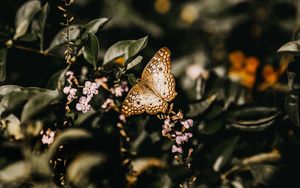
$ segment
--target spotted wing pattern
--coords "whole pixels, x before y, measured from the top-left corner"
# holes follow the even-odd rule
[[[145,68],[143,72],[140,80],[138,84],[134,85],[128,94],[122,106],[121,113],[128,117],[132,115],[139,114],[146,112],[150,114],[165,113],[168,107],[168,102],[174,99],[177,94],[175,90],[175,79],[171,73],[171,69],[170,52],[168,48],[161,48],[154,56],[150,61]]]
[[[146,112],[150,114],[156,114],[160,112],[165,113],[167,109],[168,105],[166,101],[163,100],[152,91],[151,89],[144,86],[138,83],[138,84],[134,85],[130,91],[129,92],[122,106],[121,113],[128,117],[132,115],[139,114]]]

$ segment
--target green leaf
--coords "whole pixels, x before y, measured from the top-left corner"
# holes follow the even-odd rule
[[[24,122],[28,120],[33,116],[41,111],[46,107],[52,103],[56,100],[57,100],[59,96],[59,92],[58,91],[48,90],[49,91],[42,92],[36,95],[29,99],[27,103],[25,105],[22,111],[21,117],[21,121]]]
[[[144,49],[147,44],[148,40],[148,36],[144,37],[133,42],[129,47],[125,55],[125,60],[129,59],[129,58],[134,56],[143,49]]]
[[[47,17],[49,10],[49,6],[47,2],[36,15],[34,18],[31,27],[33,36],[34,35],[36,35],[39,40],[40,44],[40,50],[43,51],[44,41],[44,30]]]
[[[278,171],[278,170],[275,166],[266,164],[252,164],[254,165],[250,165],[250,170],[256,182],[266,185],[269,185],[272,181],[272,180],[275,176],[275,175]]]
[[[94,33],[88,32],[88,38],[84,46],[83,51],[83,55],[84,57],[87,61],[88,62],[94,66],[94,69],[98,68],[97,67],[98,56],[99,48],[99,44],[98,39],[95,35]]]
[[[124,57],[125,62],[130,58],[134,56],[146,46],[148,37],[143,37],[143,38],[136,40],[126,40],[120,41],[112,45],[107,51],[104,56],[103,65],[105,65],[120,57]]]
[[[126,71],[127,71],[139,64],[142,60],[144,58],[141,56],[137,56],[137,57],[128,63],[126,67]]]
[[[136,84],[137,80],[135,76],[133,75],[135,74],[127,74],[128,80],[130,84],[131,85],[132,85]]]
[[[88,177],[91,177],[91,174],[95,168],[99,168],[106,161],[106,157],[102,154],[98,153],[84,153],[86,154],[81,154],[77,157],[75,159],[68,167],[67,170],[67,177],[68,179],[71,183],[80,187],[90,187],[92,182],[91,183],[92,180]]]
[[[22,5],[18,10],[16,16],[15,22],[16,32],[15,30],[14,40],[15,40],[25,35],[33,19],[36,14],[40,9],[41,8],[41,4],[40,1],[36,0],[30,0]]]
[[[214,118],[214,119],[202,121],[198,126],[198,129],[200,134],[211,135],[217,132],[224,124],[224,123],[223,119],[219,118]]]
[[[6,62],[7,54],[7,50],[6,48],[2,48],[1,50],[0,48],[0,82],[1,82],[5,81],[6,77]]]
[[[54,90],[57,89],[59,91],[63,90],[64,84],[65,86],[65,82],[66,72],[69,70],[70,66],[69,64],[65,69],[60,70],[52,75],[47,84],[46,88]]]
[[[47,159],[51,159],[51,158],[55,153],[59,146],[63,144],[64,142],[68,142],[68,141],[84,139],[89,138],[92,136],[90,133],[85,130],[81,129],[68,129],[59,134],[59,135],[50,146],[47,152],[48,153],[45,153]]]
[[[112,45],[107,51],[104,56],[103,65],[105,65],[110,62],[120,57],[124,56],[129,47],[133,42],[134,44],[134,40],[122,40],[124,41],[120,41]]]
[[[30,98],[41,92],[46,91],[46,89],[31,87],[29,88],[21,88],[20,90],[18,89],[15,90],[10,92],[3,97],[0,102],[0,116],[5,112],[11,111],[21,106],[22,105]]]
[[[21,86],[13,85],[4,85],[0,87],[0,97],[2,97],[13,91],[20,91],[22,87]]]
[[[84,29],[85,27],[86,32],[97,33],[99,29],[103,27],[110,19],[106,18],[98,18],[96,19],[95,19],[91,21],[85,25],[84,24]]]
[[[300,126],[299,107],[299,103],[300,89],[294,89],[288,93],[285,100],[285,108],[288,115],[292,121],[295,125]]]
[[[295,53],[299,53],[300,51],[300,40],[295,40],[297,41],[291,41],[287,43],[286,43],[277,50],[277,52],[282,52]]]
[[[45,51],[48,52],[67,43],[67,41],[65,33],[67,28],[66,27],[64,28],[58,32],[52,40],[52,41],[49,46]],[[80,29],[81,29],[80,25],[70,25],[69,28],[69,37],[70,41],[74,41],[80,34]]]
[[[275,123],[275,121],[280,113],[281,112],[278,112],[276,108],[272,107],[254,106],[244,107],[246,106],[241,106],[229,112],[226,116],[227,121],[229,125],[229,126],[245,131],[261,131],[267,128],[271,125]]]
[[[29,177],[30,173],[30,164],[24,161],[18,161],[20,162],[16,162],[0,170],[0,182],[4,184],[7,184],[15,182],[15,183],[21,180]]]
[[[205,99],[199,101],[195,103],[190,104],[189,106],[189,110],[186,115],[186,116],[191,117],[195,117],[207,110],[215,100],[216,99],[216,95],[213,95]]]
[[[239,140],[239,137],[234,137],[234,138],[227,140],[223,141],[220,145],[216,147],[216,151],[218,151],[218,153],[217,157],[213,166],[213,169],[217,172],[219,172],[222,167],[229,161],[235,148],[235,147]]]

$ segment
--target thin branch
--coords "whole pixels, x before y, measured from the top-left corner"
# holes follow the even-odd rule
[[[234,166],[226,172],[220,176],[223,181],[227,181],[227,177],[231,174],[237,171],[240,171],[249,170],[250,165],[257,164],[265,162],[273,162],[278,161],[281,159],[281,155],[277,149],[275,149],[268,153],[263,153],[255,155],[250,157],[244,158],[240,164]]]

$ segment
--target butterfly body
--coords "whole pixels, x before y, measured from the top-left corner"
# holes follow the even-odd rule
[[[129,116],[146,112],[150,114],[165,113],[168,108],[168,102],[174,99],[177,94],[175,90],[175,79],[171,73],[171,69],[170,52],[168,48],[161,48],[154,56],[147,65],[144,70],[142,74],[141,79],[138,79],[138,83],[134,85],[128,94],[122,106],[121,112],[126,116]]]

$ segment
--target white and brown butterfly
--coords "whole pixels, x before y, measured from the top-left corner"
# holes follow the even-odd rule
[[[175,90],[175,79],[171,73],[171,69],[170,52],[168,48],[164,47],[159,50],[154,56],[143,70],[142,75],[140,79],[138,79],[138,83],[134,85],[127,95],[122,106],[121,113],[126,116],[131,116],[137,114],[141,114],[145,112],[150,114],[165,113],[168,108],[168,103],[174,99],[177,94]]]

